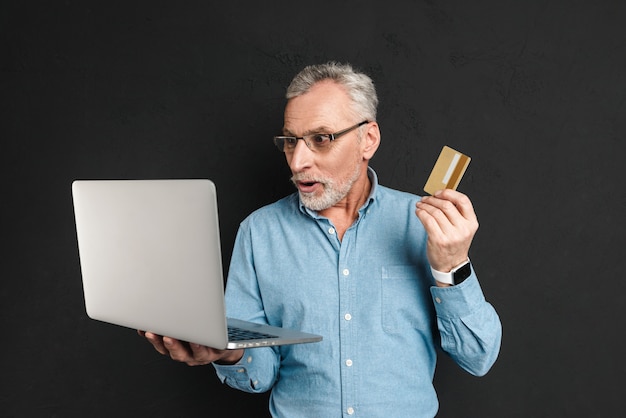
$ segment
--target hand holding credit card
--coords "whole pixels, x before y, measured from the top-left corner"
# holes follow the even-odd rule
[[[469,156],[463,154],[447,146],[444,146],[424,187],[424,191],[433,196],[436,191],[444,189],[451,189],[456,190],[471,160]]]

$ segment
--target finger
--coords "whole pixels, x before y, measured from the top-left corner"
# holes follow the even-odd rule
[[[453,202],[428,196],[423,202],[416,204],[416,214],[422,223],[428,235],[428,258],[433,268],[443,271],[447,271],[467,257],[470,245],[477,228],[476,222],[465,219],[456,210],[451,208]]]
[[[451,202],[447,201],[440,207],[429,203],[434,201],[431,199],[428,203],[424,203],[418,206],[416,213],[418,217],[422,222],[431,241],[443,247],[454,246],[459,243],[470,242],[479,227],[476,219],[469,219],[463,218],[457,211],[445,206],[452,206]]]
[[[440,222],[446,222],[455,225],[465,220],[455,205],[452,201],[434,197],[427,197],[422,199],[418,206],[426,210]]]
[[[464,220],[451,202],[438,199],[432,197],[416,204],[416,213],[422,222],[429,235],[440,234],[448,235],[454,233],[455,228],[462,224]]]
[[[437,236],[443,234],[440,223],[437,219],[434,213],[437,209],[431,205],[427,205],[424,203],[417,203],[416,208],[415,215],[419,218],[425,229],[429,237]]]
[[[156,334],[149,332],[145,332],[141,331],[143,332],[143,336],[152,344],[156,351],[157,351],[161,354],[165,355],[169,354],[169,353],[164,344],[163,341],[162,337]]]
[[[173,360],[186,363],[191,362],[195,362],[191,350],[187,344],[176,339],[169,337],[163,337],[163,343],[165,348],[167,349],[170,356]]]
[[[195,366],[204,365],[221,360],[231,361],[233,365],[240,359],[244,352],[240,350],[222,350],[216,349],[195,343],[182,343],[188,353],[188,357],[179,359],[179,361],[183,361],[190,366]],[[236,361],[231,360],[234,354],[236,357]]]
[[[189,345],[191,352],[192,361],[188,361],[187,364],[192,366],[209,364],[219,358],[219,354],[221,351],[217,350],[198,344],[194,343],[190,343]]]
[[[428,210],[441,224],[442,228],[448,230],[447,223],[457,228],[464,228],[477,229],[477,220],[470,199],[460,193],[459,196],[453,196],[451,200],[447,200],[439,197],[426,197],[417,206]]]
[[[460,213],[463,218],[471,220],[476,218],[475,212],[471,201],[468,196],[460,192],[450,189],[443,189],[435,193],[435,198],[446,200],[452,202],[457,211]]]
[[[164,342],[165,346],[169,351],[170,356],[173,360],[185,363],[190,366],[206,365],[216,360],[220,357],[220,350],[216,350],[199,344],[183,342],[169,337],[164,337]]]
[[[425,228],[428,238],[428,252],[431,263],[449,255],[457,253],[460,248],[466,248],[466,239],[458,228],[453,227],[448,221],[441,221],[424,210],[419,210],[417,214]]]

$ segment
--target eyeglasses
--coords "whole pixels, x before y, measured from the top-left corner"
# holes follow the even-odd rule
[[[274,136],[274,143],[280,151],[287,153],[293,153],[299,140],[303,140],[309,149],[316,152],[324,152],[330,148],[330,143],[340,137],[365,124],[369,123],[369,121],[365,120],[348,128],[335,133],[327,134],[315,134],[305,135],[301,137],[283,136]]]

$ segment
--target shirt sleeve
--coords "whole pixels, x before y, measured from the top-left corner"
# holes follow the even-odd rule
[[[232,254],[225,294],[227,316],[258,323],[268,323],[265,314],[255,271],[250,234],[249,223],[243,222],[237,234]],[[273,385],[277,377],[280,359],[278,348],[274,347],[260,347],[246,350],[240,362],[234,365],[223,365],[213,364],[219,379],[231,387],[244,391],[257,393],[269,390]]]
[[[448,287],[431,287],[431,293],[437,317],[437,323],[441,339],[441,347],[463,369],[476,376],[482,376],[486,374],[495,362],[500,350],[502,334],[502,328],[499,316],[492,305],[486,301],[473,268],[471,275],[459,285]]]
[[[261,348],[246,349],[242,358],[239,362],[234,365],[221,365],[213,363],[217,375],[221,382],[233,388],[252,393],[260,393],[269,390],[273,385],[278,369],[278,358],[273,348],[267,347],[259,347]],[[265,373],[261,371],[270,371]]]

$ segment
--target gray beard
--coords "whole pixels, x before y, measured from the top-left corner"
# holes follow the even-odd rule
[[[323,192],[321,196],[316,196],[312,193],[299,193],[302,203],[308,208],[315,211],[321,211],[330,208],[346,197],[349,192],[358,178],[360,173],[360,165],[355,163],[355,169],[351,177],[343,183],[338,183],[332,179],[324,179],[320,182],[323,186]],[[293,176],[292,181],[296,179]]]

